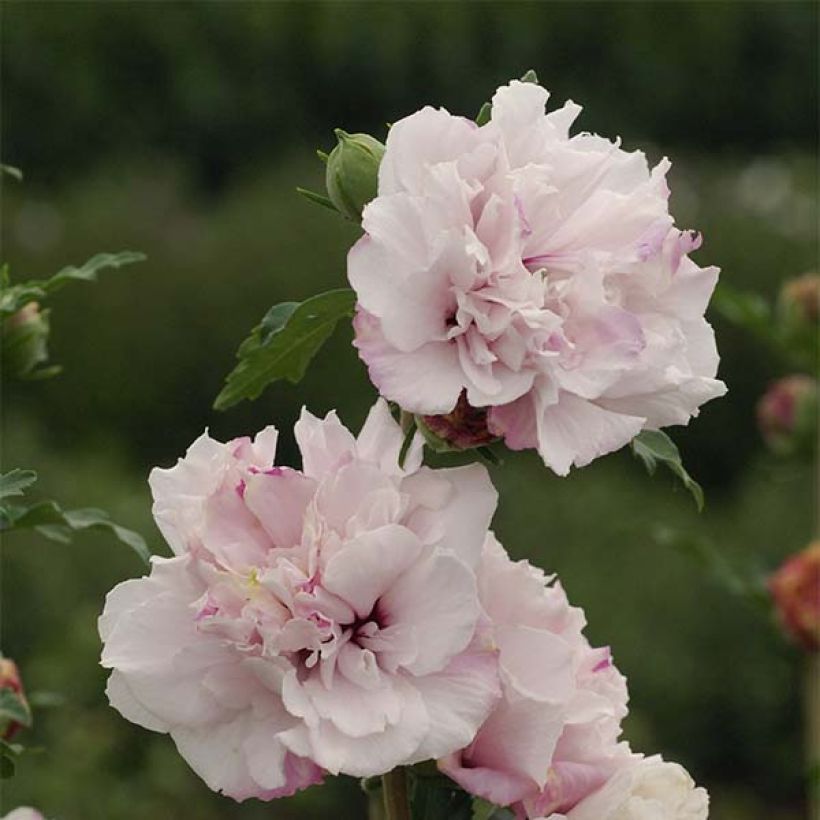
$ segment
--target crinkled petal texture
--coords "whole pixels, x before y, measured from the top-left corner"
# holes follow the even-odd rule
[[[369,777],[418,760],[442,757],[470,743],[500,697],[499,652],[482,637],[478,578],[482,547],[498,499],[485,470],[479,465],[436,471],[421,467],[421,440],[413,440],[402,466],[398,464],[404,436],[381,399],[356,438],[331,414],[321,420],[304,411],[294,431],[304,460],[301,471],[273,465],[277,432],[270,427],[255,438],[221,444],[204,434],[174,468],[151,473],[155,516],[175,555],[171,559],[154,558],[150,576],[121,583],[109,595],[98,627],[104,643],[102,664],[110,670],[108,699],[126,718],[149,729],[170,734],[184,758],[211,788],[234,798],[272,799],[319,781],[325,771]]]
[[[463,394],[473,407],[489,408],[489,429],[514,449],[537,448],[546,464],[561,475],[627,443],[642,429],[687,423],[703,403],[726,392],[716,375],[718,360],[713,334],[703,315],[718,275],[717,268],[700,269],[688,256],[700,239],[675,229],[668,211],[667,160],[650,169],[642,152],[626,152],[616,143],[588,134],[568,135],[580,108],[572,103],[545,115],[548,93],[537,85],[515,81],[495,92],[491,121],[482,127],[442,110],[426,108],[392,125],[379,174],[379,195],[363,210],[364,235],[349,252],[347,273],[358,299],[355,343],[379,392],[409,411],[425,415],[449,414]]]
[[[569,809],[604,783],[630,757],[626,745],[618,742],[621,721],[627,712],[626,683],[611,661],[608,649],[592,649],[582,634],[585,621],[582,611],[569,605],[563,589],[525,561],[513,562],[491,534],[485,543],[479,573],[480,600],[486,618],[485,637],[498,647],[503,696],[472,742],[464,748],[439,760],[439,768],[470,792],[499,805],[513,806],[520,816],[535,817]]]
[[[550,815],[546,820],[707,820],[709,804],[708,793],[701,787],[697,787],[685,769],[677,764],[664,761],[659,755],[648,758],[634,755],[604,785],[564,814]]]

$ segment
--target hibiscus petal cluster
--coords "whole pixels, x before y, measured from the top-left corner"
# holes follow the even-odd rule
[[[618,738],[627,703],[626,685],[606,649],[591,648],[583,634],[584,613],[570,605],[560,584],[523,561],[513,562],[488,528],[498,499],[484,467],[477,465],[435,470],[421,465],[422,445],[418,433],[410,444],[383,400],[376,402],[357,438],[331,413],[321,420],[304,411],[293,432],[302,455],[302,470],[274,465],[278,431],[269,426],[255,437],[221,443],[203,434],[172,469],[154,469],[150,478],[156,520],[174,555],[170,558],[153,557],[150,576],[123,582],[109,593],[99,626],[104,645],[101,664],[111,670],[107,691],[110,702],[126,718],[149,729],[170,734],[183,757],[211,788],[239,800],[280,798],[320,781],[326,772],[368,777],[426,760],[437,760],[440,770],[471,793],[512,808],[519,817],[703,820],[707,798],[679,767],[633,754]]]
[[[667,159],[650,169],[643,154],[590,133],[568,134],[581,108],[571,102],[545,115],[548,92],[535,83],[514,81],[494,94],[491,119],[483,126],[428,106],[391,126],[379,172],[378,196],[362,211],[363,235],[348,255],[348,278],[357,295],[356,345],[380,394],[421,417],[451,414],[460,400],[486,411],[486,431],[513,449],[536,448],[547,465],[560,476],[626,444],[642,430],[687,423],[703,403],[726,392],[716,375],[718,360],[712,329],[703,318],[719,269],[698,267],[688,255],[700,245],[699,236],[676,229],[668,210]]]
[[[372,410],[357,440],[332,413],[321,421],[305,411],[294,429],[304,464],[301,471],[273,465],[278,432],[272,426],[251,439],[220,443],[203,434],[174,468],[151,473],[155,519],[175,554],[171,559],[154,558],[150,577],[120,583],[109,595],[100,622],[104,666],[111,668],[108,699],[125,717],[148,728],[170,733],[182,755],[210,787],[238,799],[280,797],[320,780],[324,771],[364,776],[388,771],[398,765],[440,757],[469,742],[499,696],[496,653],[478,628],[481,615],[475,569],[497,497],[485,470],[477,465],[434,471],[421,466],[421,441],[414,441],[401,468],[398,464],[403,435],[382,400]]]

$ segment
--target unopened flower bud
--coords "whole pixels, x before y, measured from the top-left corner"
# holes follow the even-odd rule
[[[808,273],[787,281],[780,292],[780,309],[786,321],[809,325],[817,323],[820,306],[820,274],[814,273]]]
[[[466,392],[462,392],[455,407],[450,413],[442,415],[426,415],[417,417],[417,424],[434,450],[463,450],[486,446],[496,441],[497,437],[488,429],[487,408],[477,408],[470,405],[466,397]]]
[[[816,380],[807,375],[798,374],[785,377],[773,383],[759,401],[757,407],[758,426],[767,445],[778,454],[789,455],[801,452],[810,452],[815,441],[818,385]]]
[[[2,327],[2,368],[5,375],[14,378],[25,378],[31,375],[37,366],[47,359],[47,344],[49,333],[48,310],[41,310],[38,302],[30,302],[15,313],[4,320]]]
[[[378,169],[386,147],[372,136],[365,134],[348,134],[340,129],[335,129],[338,143],[328,157],[326,169],[326,184],[328,195],[332,203],[346,218],[359,222],[365,205],[377,196],[378,184]]]
[[[810,651],[818,651],[820,647],[820,540],[816,540],[802,551],[790,557],[770,579],[769,588],[780,620],[788,634],[804,648]]]
[[[18,668],[12,660],[0,657],[0,738],[7,741],[11,739],[19,730],[23,726],[31,726],[30,710],[23,688]]]

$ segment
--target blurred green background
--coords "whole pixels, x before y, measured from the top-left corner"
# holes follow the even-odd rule
[[[271,421],[288,432],[303,403],[319,414],[334,406],[355,430],[374,396],[344,328],[338,331],[301,386],[278,384],[257,401],[218,415],[209,409],[243,336],[271,304],[344,284],[344,255],[357,231],[294,194],[296,184],[321,189],[322,168],[312,151],[332,146],[332,127],[384,135],[385,125],[429,102],[472,116],[495,87],[533,67],[559,103],[570,97],[586,106],[579,125],[672,160],[672,207],[680,225],[705,232],[699,262],[721,265],[725,281],[772,297],[785,279],[815,267],[817,258],[817,4],[809,2],[507,3],[4,3],[2,7],[2,161],[24,168],[25,183],[5,182],[2,203],[2,252],[17,279],[46,275],[101,251],[142,250],[149,261],[62,292],[53,302],[52,356],[66,371],[50,382],[5,385],[3,467],[28,466],[42,473],[37,492],[71,506],[99,506],[148,537],[155,552],[166,551],[149,515],[148,469],[173,462],[206,425],[219,438],[254,431]],[[610,644],[631,685],[632,709],[625,731],[638,748],[682,761],[713,794],[713,820],[790,820],[805,817],[799,653],[786,644],[769,616],[728,591],[712,570],[658,536],[659,526],[677,531],[679,543],[707,539],[731,567],[767,570],[813,535],[815,490],[811,465],[781,464],[766,454],[754,426],[754,402],[783,364],[746,334],[715,319],[729,396],[708,406],[690,429],[673,431],[692,473],[706,486],[708,507],[703,516],[665,474],[650,480],[626,452],[606,458],[561,480],[526,454],[492,471],[502,495],[495,528],[511,552],[559,573],[573,601],[587,608],[593,642]],[[28,689],[63,693],[64,705],[39,712],[26,742],[43,750],[26,757],[3,791],[4,811],[24,802],[64,820],[364,817],[358,783],[342,777],[279,804],[236,803],[209,792],[176,754],[170,739],[131,726],[106,705],[95,622],[109,587],[143,571],[135,555],[107,538],[88,535],[69,547],[15,534],[5,540],[3,558],[3,652],[19,661]],[[285,432],[282,458],[295,462],[292,437]]]

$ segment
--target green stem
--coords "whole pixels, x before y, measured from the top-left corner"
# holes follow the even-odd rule
[[[806,657],[805,684],[806,748],[809,777],[808,790],[808,799],[810,811],[809,817],[820,817],[820,652],[808,652]]]
[[[407,777],[406,769],[399,767],[382,776],[383,793],[386,816],[386,820],[410,820],[410,812]]]

